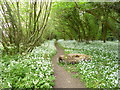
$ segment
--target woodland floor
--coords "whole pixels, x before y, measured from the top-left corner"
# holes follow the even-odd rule
[[[63,55],[64,54],[64,50],[62,49],[56,44],[55,47],[56,45],[57,50],[57,54],[53,57],[53,61],[51,62],[53,62],[54,72],[55,78],[56,76],[55,84],[54,88],[85,88],[85,86],[81,81],[80,83],[80,79],[76,78],[74,78],[72,77],[73,73],[67,72],[64,68],[64,67],[59,66],[57,63],[57,57],[58,59],[59,55]]]

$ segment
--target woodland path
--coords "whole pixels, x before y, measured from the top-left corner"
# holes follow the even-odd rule
[[[59,66],[57,63],[57,57],[58,59],[59,55],[63,55],[64,54],[64,50],[62,49],[61,49],[57,44],[55,45],[57,50],[57,54],[53,57],[52,61],[54,69],[54,74],[56,78],[55,83],[54,89],[55,88],[85,88],[85,85],[82,83],[81,83],[79,79],[75,78],[72,77],[73,74],[69,72],[67,72],[64,68],[64,67]]]

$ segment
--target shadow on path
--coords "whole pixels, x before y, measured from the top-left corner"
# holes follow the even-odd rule
[[[54,89],[55,88],[85,88],[85,85],[82,83],[81,83],[79,79],[75,78],[72,77],[73,74],[66,71],[65,71],[64,67],[59,66],[57,63],[57,57],[58,59],[59,55],[63,55],[64,54],[64,50],[62,49],[56,44],[56,46],[55,44],[57,51],[57,53],[53,58],[52,60],[54,61],[52,61],[54,69],[54,74],[56,78],[55,83]]]

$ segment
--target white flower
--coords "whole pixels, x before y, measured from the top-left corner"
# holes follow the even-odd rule
[[[39,77],[42,78],[45,76],[41,73],[40,75],[39,73]]]
[[[10,83],[8,82],[7,82],[9,87],[11,88],[12,87]]]

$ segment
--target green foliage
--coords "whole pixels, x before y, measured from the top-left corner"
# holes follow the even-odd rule
[[[56,52],[56,48],[54,46],[54,41],[50,41],[43,43],[41,46],[34,48],[34,50],[30,53],[24,56],[19,55],[11,56],[4,56],[0,62],[1,66],[0,67],[0,71],[1,75],[0,80],[1,81],[0,84],[1,87],[0,88],[52,88],[53,85],[54,87],[54,82],[55,78],[53,74],[53,70],[52,65],[51,58]],[[48,55],[45,55],[46,54]],[[44,57],[45,56],[47,57]]]
[[[118,65],[118,42],[112,42],[108,41],[107,43],[102,43],[101,41],[97,41],[90,43],[92,44],[79,43],[75,41],[70,40],[68,41],[64,41],[60,40],[58,41],[61,46],[65,48],[65,53],[78,53],[90,55],[92,56],[92,61],[90,62],[86,62],[82,61],[78,64],[76,64],[75,63],[74,68],[69,68],[73,66],[69,65],[68,64],[67,69],[70,71],[77,72],[77,74],[75,76],[79,77],[85,82],[87,87],[90,88],[117,88],[119,87],[118,80],[118,71],[120,67]]]
[[[50,25],[49,29],[53,32],[56,37],[53,38],[62,39],[74,39],[78,41],[84,41],[88,42],[91,40],[104,40],[105,43],[105,40],[114,40],[114,38],[115,36],[118,40],[119,38],[118,34],[119,24],[119,17],[118,19],[119,13],[116,13],[115,9],[114,11],[115,5],[115,3],[101,3],[97,2],[93,3],[87,2],[54,2],[52,5],[52,11],[50,17],[49,23]],[[107,39],[111,36],[112,39]]]

